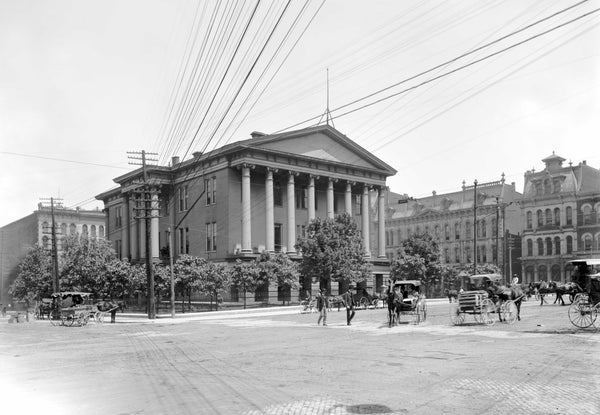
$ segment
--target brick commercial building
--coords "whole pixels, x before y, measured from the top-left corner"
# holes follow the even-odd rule
[[[600,257],[600,171],[590,166],[584,161],[576,165],[562,166],[565,159],[553,153],[544,159],[545,167],[541,172],[532,170],[525,173],[524,193],[521,203],[523,217],[522,254],[521,260],[524,272],[524,282],[544,281],[570,282],[571,269],[566,262],[576,258]]]
[[[52,248],[51,234],[52,226],[51,208],[39,204],[38,209],[29,215],[0,228],[0,295],[3,305],[10,299],[8,292],[10,285],[16,279],[19,270],[18,265],[36,243],[49,250]],[[105,213],[99,210],[87,210],[65,208],[60,205],[54,207],[54,212],[57,240],[57,248],[60,256],[62,245],[62,239],[67,235],[87,235],[91,238],[103,238],[105,234]]]
[[[189,254],[224,263],[253,258],[265,251],[285,251],[295,260],[301,257],[294,247],[298,236],[303,235],[310,220],[317,217],[334,217],[335,213],[348,212],[353,216],[362,232],[367,254],[373,264],[373,278],[365,282],[365,288],[370,289],[381,283],[389,272],[389,262],[385,255],[384,220],[374,230],[370,212],[370,199],[375,198],[377,217],[385,217],[386,178],[397,173],[394,169],[330,126],[324,125],[280,134],[270,135],[254,132],[251,139],[232,143],[204,154],[194,153],[193,158],[181,161],[175,156],[170,166],[146,166],[146,184],[153,186],[152,198],[161,215],[149,220],[152,245],[149,250],[154,261],[169,253],[169,231],[174,230],[174,255]],[[144,172],[142,168],[113,179],[120,187],[100,194],[96,198],[103,201],[108,215],[107,235],[120,257],[129,258],[134,262],[145,258],[145,223],[136,207],[136,194],[144,180]],[[278,294],[277,286],[256,292],[255,300],[263,302],[282,300],[281,295],[295,297],[297,293]],[[302,290],[310,289],[309,282],[304,280]],[[375,244],[371,244],[371,234],[377,235]],[[341,288],[333,286],[333,293]]]

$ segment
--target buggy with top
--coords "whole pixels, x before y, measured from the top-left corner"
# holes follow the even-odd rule
[[[388,326],[397,325],[400,321],[400,315],[406,315],[411,316],[412,320],[415,324],[419,324],[425,321],[427,316],[427,303],[425,295],[421,291],[422,282],[418,280],[395,280],[391,286],[387,287],[387,297],[386,301],[388,306]]]
[[[600,258],[580,259],[568,261],[574,268],[571,280],[583,288],[583,293],[577,294],[569,308],[568,313],[569,319],[574,326],[581,328],[593,327],[600,328]]]

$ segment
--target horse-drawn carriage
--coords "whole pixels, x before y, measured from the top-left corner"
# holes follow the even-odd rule
[[[583,288],[584,292],[577,295],[570,306],[568,312],[569,319],[573,325],[580,328],[584,328],[592,326],[600,328],[600,259],[581,259],[568,262],[574,266],[574,271],[572,277],[573,281]]]
[[[388,293],[386,301],[388,306],[388,325],[391,326],[400,322],[400,315],[408,315],[412,317],[414,323],[418,324],[426,320],[427,312],[427,304],[425,295],[421,293],[421,281],[417,280],[396,280],[388,289]]]
[[[466,314],[471,314],[477,323],[492,325],[495,321],[494,315],[499,314],[499,320],[512,324],[519,318],[519,306],[524,294],[515,288],[501,287],[502,276],[498,274],[480,274],[469,277],[468,291],[461,291],[458,295],[457,302],[451,304],[450,311],[450,317],[451,321],[455,326],[464,323]]]
[[[62,292],[52,294],[49,314],[48,314],[51,324],[55,325],[74,326],[86,326],[91,319],[98,323],[102,323],[106,315],[116,311],[120,306],[110,301],[104,301],[94,304],[91,293],[81,292]]]

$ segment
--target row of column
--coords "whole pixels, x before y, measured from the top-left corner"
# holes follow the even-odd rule
[[[251,236],[251,184],[250,167],[245,165],[242,168],[242,253],[252,253]],[[275,251],[274,240],[274,192],[273,169],[268,168],[265,181],[266,221],[266,250],[271,252]],[[295,177],[297,173],[290,171],[288,176],[287,189],[287,244],[289,253],[295,253],[294,246],[296,242],[296,226],[295,213],[296,209],[295,196]],[[370,256],[369,208],[369,187],[365,184],[363,188],[362,199],[362,228],[363,244],[367,255]],[[379,189],[378,200],[378,257],[385,258],[385,194]],[[315,180],[318,176],[310,175],[309,179],[307,200],[308,204],[308,221],[314,220],[316,216],[315,203]],[[330,178],[327,185],[326,212],[328,218],[334,219],[334,179]],[[345,212],[352,216],[352,182],[347,182],[344,196],[345,204]]]

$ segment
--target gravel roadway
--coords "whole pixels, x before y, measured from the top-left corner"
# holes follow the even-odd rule
[[[496,322],[492,327],[476,324],[470,315],[461,326],[450,325],[448,302],[430,299],[426,322],[415,326],[406,315],[399,326],[387,327],[387,310],[358,310],[351,326],[346,325],[344,312],[331,311],[327,327],[316,326],[317,314],[301,314],[297,306],[181,315],[174,319],[163,317],[152,321],[131,315],[117,314],[117,324],[89,324],[84,327],[54,327],[47,320],[7,325],[7,319],[0,319],[0,409],[1,413],[42,414],[295,414],[600,414],[600,331],[577,328],[568,321],[567,306],[543,305],[532,300],[523,304],[521,321],[511,325]]]

